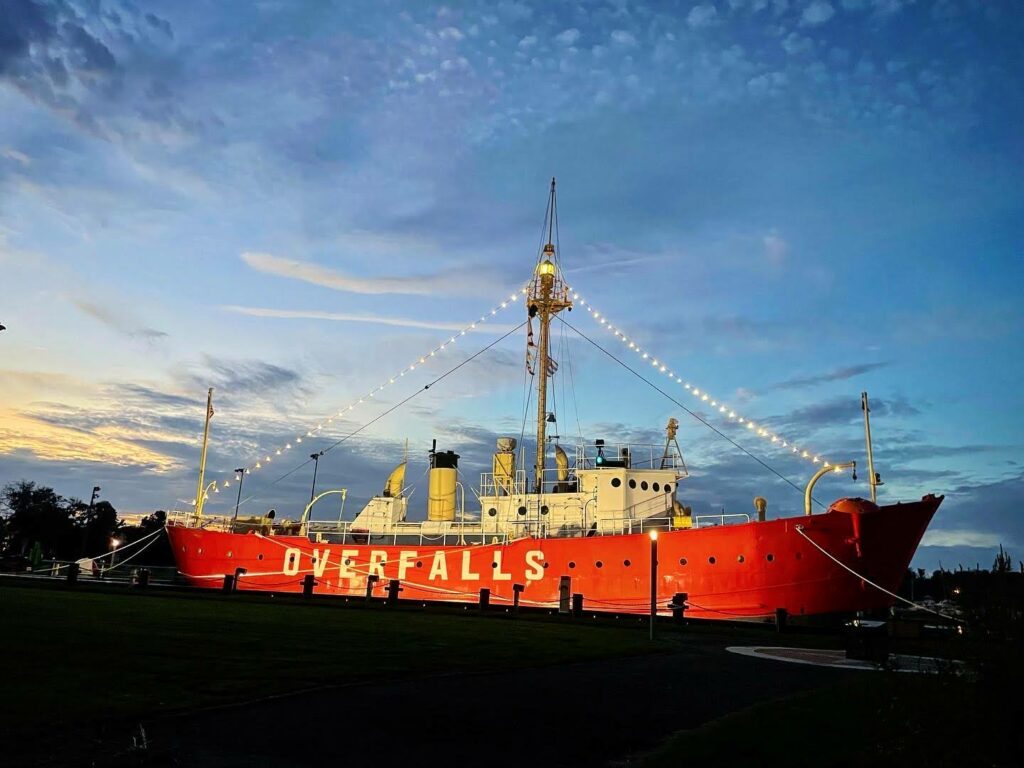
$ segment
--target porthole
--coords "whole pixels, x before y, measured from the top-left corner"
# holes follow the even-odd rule
[[[597,568],[602,568],[603,566],[603,562],[601,561],[596,561],[595,565],[596,565]]]
[[[549,507],[545,505],[542,505],[540,509],[540,514],[543,515],[547,515],[549,512]]]
[[[710,556],[708,559],[709,564],[713,565],[716,563],[716,559],[714,556]]]
[[[187,552],[187,547],[184,545],[182,545],[181,550],[183,552]]]
[[[197,549],[197,553],[198,555],[202,555],[203,554],[203,550],[201,547]]]
[[[347,566],[351,565],[352,562],[351,559],[346,558],[344,562],[345,565]]]
[[[630,479],[628,483],[631,489],[635,489],[636,487],[636,483],[635,479]]]
[[[648,490],[648,485],[647,481],[642,481],[641,484],[641,490],[645,490],[644,491]]]
[[[766,555],[766,560],[771,563],[774,559],[774,555],[770,553]]]
[[[684,556],[684,558],[680,558],[679,563],[681,566],[685,566],[687,564],[687,560]]]
[[[802,558],[802,553],[798,552],[795,553],[795,557],[798,561],[799,560]]]
[[[741,563],[745,562],[745,558],[742,554],[738,556],[737,561],[737,562],[743,564]]]
[[[490,508],[488,511],[488,515],[491,517],[495,517],[497,515],[497,511],[496,508]]]
[[[570,569],[574,569],[576,566],[575,562],[571,561],[568,564],[568,565]]]
[[[517,511],[518,515],[523,516],[527,515],[527,508],[524,506],[520,506]]]
[[[544,562],[543,564],[543,568],[546,569],[549,567],[549,563],[548,562]]]
[[[418,568],[422,568],[423,566],[423,562],[421,561],[417,561],[416,563],[416,567]]]
[[[264,559],[264,555],[261,553],[259,554],[258,555],[258,560],[262,560]]]
[[[652,490],[656,492],[660,491],[660,486],[658,482],[654,482],[652,486]]]
[[[627,559],[623,561],[623,565],[626,567],[630,567],[631,565],[631,561],[628,559]]]
[[[293,554],[289,556],[289,563],[292,564],[295,562],[295,555]]]
[[[667,493],[671,493],[672,488],[671,484],[666,483],[664,486],[664,491]]]
[[[497,569],[498,567],[498,563],[493,561],[491,565],[492,569]]]
[[[233,552],[232,551],[228,551],[227,553],[227,557],[230,558],[234,557],[233,556]]]
[[[621,486],[621,479],[617,477],[615,477],[611,479],[611,486],[617,488]]]

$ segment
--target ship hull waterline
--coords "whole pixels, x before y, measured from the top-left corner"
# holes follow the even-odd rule
[[[226,576],[240,574],[234,587],[240,591],[301,592],[306,575],[314,576],[314,594],[365,597],[369,583],[372,597],[386,597],[389,580],[399,580],[404,600],[477,603],[482,588],[489,589],[492,606],[510,606],[518,589],[520,606],[557,608],[565,592],[583,595],[586,611],[649,613],[652,541],[647,533],[565,538],[521,538],[503,543],[438,546],[428,544],[316,543],[303,536],[228,532],[173,525],[166,528],[180,573],[191,586],[220,590]],[[687,593],[687,617],[728,620],[772,618],[780,608],[795,617],[887,609],[895,599],[865,581],[897,592],[920,540],[943,498],[929,495],[919,501],[878,507],[861,500],[846,500],[821,514],[730,525],[658,531],[657,602],[659,613],[668,614],[674,594]]]

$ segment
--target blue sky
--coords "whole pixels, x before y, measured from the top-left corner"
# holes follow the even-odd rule
[[[303,458],[370,420],[523,320],[520,306],[499,313],[370,399],[366,394],[516,291],[534,262],[549,178],[558,176],[562,265],[571,284],[610,321],[686,379],[766,429],[834,461],[864,460],[858,393],[871,392],[882,500],[948,494],[917,559],[921,566],[990,564],[999,542],[1024,556],[1021,393],[1024,176],[1021,15],[1017,3],[958,0],[725,0],[699,3],[284,3],[6,2],[0,8],[0,323],[0,483],[30,477],[71,496],[86,496],[94,483],[125,512],[171,507],[193,498],[205,390],[217,388],[210,467],[220,479],[268,454],[278,461],[246,479],[247,510],[301,508],[311,468],[271,483]],[[681,495],[699,510],[749,511],[753,495],[765,495],[772,515],[800,512],[800,496],[571,333],[558,331],[557,423],[565,437],[657,439],[666,418],[677,415],[691,475]],[[350,487],[354,505],[377,489],[409,438],[412,481],[421,476],[430,439],[463,453],[467,480],[487,461],[494,436],[522,431],[524,338],[521,331],[323,458],[319,484]],[[713,421],[801,485],[815,468],[715,412]],[[620,356],[630,351],[580,308],[567,319]],[[362,397],[359,405],[280,458],[273,452]],[[865,485],[829,477],[818,495],[867,494]]]

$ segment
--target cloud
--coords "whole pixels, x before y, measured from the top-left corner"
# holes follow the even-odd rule
[[[249,393],[270,396],[284,389],[292,389],[303,385],[303,378],[298,371],[258,360],[216,360],[207,356],[204,361],[204,374],[192,377],[201,386],[212,386],[235,393]]]
[[[807,388],[818,384],[849,379],[889,365],[889,361],[882,361],[858,364],[842,367],[820,374],[803,377],[796,377],[782,381],[769,388],[773,390],[800,389]]]
[[[118,312],[107,307],[83,299],[71,298],[72,302],[79,310],[117,332],[129,337],[153,342],[167,338],[168,334],[162,331],[152,328],[138,325],[130,319]]]
[[[718,15],[716,7],[710,4],[701,4],[692,8],[687,16],[687,24],[692,29],[698,29],[711,26],[718,21]]]
[[[962,530],[928,529],[921,542],[921,547],[954,547],[958,546],[996,548],[1004,541],[1000,535],[980,531]]]
[[[374,324],[402,327],[449,331],[458,331],[466,327],[461,323],[438,322],[382,315],[331,312],[312,310],[291,310],[225,305],[222,310],[250,316],[289,319],[305,319]],[[499,325],[487,323],[468,330],[479,333],[505,333],[514,326]]]
[[[556,35],[555,38],[556,42],[566,46],[572,46],[578,41],[581,35],[580,31],[575,28],[569,28]]]
[[[433,273],[400,277],[357,277],[320,265],[258,252],[243,252],[241,258],[249,267],[263,273],[300,281],[340,291],[362,294],[446,295],[479,296],[487,290],[493,290],[493,281],[479,271],[465,267],[453,268]]]
[[[17,162],[23,166],[27,166],[31,164],[31,159],[28,155],[9,147],[0,148],[0,156]]]
[[[831,4],[826,0],[815,0],[806,7],[801,15],[800,25],[809,27],[818,26],[827,22],[834,16],[835,10]]]
[[[629,31],[616,29],[618,30],[611,31],[610,38],[613,43],[626,47],[634,47],[637,43],[636,37]]]

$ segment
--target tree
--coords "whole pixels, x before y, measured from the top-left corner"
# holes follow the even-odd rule
[[[75,545],[78,540],[73,510],[69,503],[50,488],[38,486],[34,483],[24,480],[6,485],[0,492],[4,505],[10,510],[6,520],[6,545],[12,550],[21,554],[28,553],[37,541],[46,557],[67,558],[76,556]]]
[[[999,552],[995,559],[992,570],[993,573],[1008,573],[1013,570],[1012,559],[1009,554],[1010,553],[1005,552],[1001,544],[1000,545]]]

